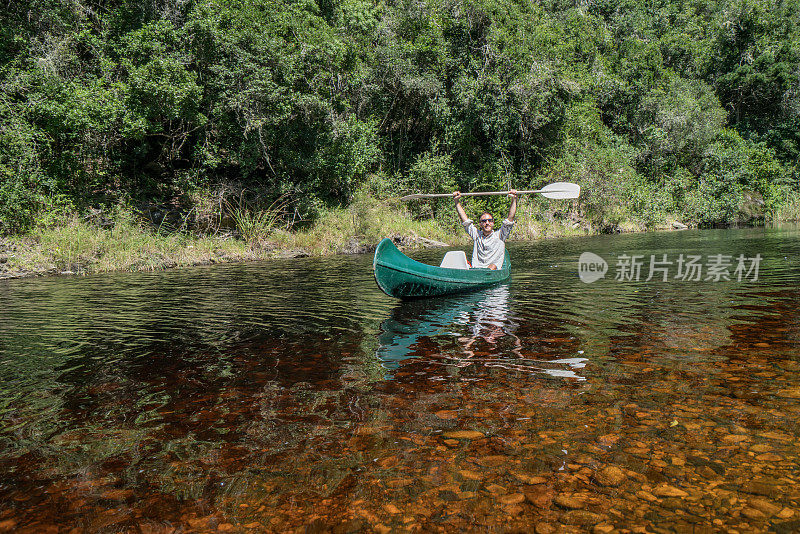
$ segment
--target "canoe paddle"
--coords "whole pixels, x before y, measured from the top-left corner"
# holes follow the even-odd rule
[[[546,198],[555,199],[566,199],[577,198],[580,193],[580,185],[567,182],[556,182],[537,190],[528,190],[516,191],[517,195],[524,194],[540,194]],[[441,194],[413,194],[400,197],[401,202],[416,199],[441,198],[452,197],[452,193],[443,193]],[[494,191],[486,192],[461,193],[461,196],[478,196],[507,195],[509,191]]]

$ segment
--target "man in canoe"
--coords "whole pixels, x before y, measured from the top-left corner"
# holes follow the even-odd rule
[[[507,218],[503,221],[500,229],[495,231],[493,214],[484,211],[479,218],[480,230],[476,229],[472,220],[468,218],[460,202],[461,195],[460,191],[453,192],[456,210],[465,229],[474,242],[472,260],[472,267],[482,267],[495,270],[503,263],[505,252],[505,242],[513,228],[517,204],[517,197],[516,190],[511,189],[508,196],[512,199]]]

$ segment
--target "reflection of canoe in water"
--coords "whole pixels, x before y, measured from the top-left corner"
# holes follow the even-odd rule
[[[376,249],[373,264],[375,278],[380,289],[389,295],[399,298],[428,297],[469,291],[493,285],[508,279],[510,275],[510,257],[507,250],[502,268],[495,270],[484,268],[454,269],[428,265],[413,260],[398,250],[391,240],[387,238],[381,241]]]
[[[445,344],[450,345],[459,339],[481,334],[484,328],[497,325],[510,331],[516,328],[516,322],[507,319],[508,311],[509,288],[505,283],[482,291],[456,295],[429,300],[408,300],[398,303],[391,315],[381,323],[376,356],[387,369],[396,369],[402,361],[423,355],[417,346],[421,338],[429,340],[445,340]]]
[[[550,360],[540,358],[541,353],[517,336],[517,320],[510,308],[510,293],[508,284],[499,284],[494,287],[470,293],[425,300],[407,300],[399,302],[388,317],[381,323],[375,355],[387,371],[387,379],[408,360],[419,359],[423,366],[442,365],[455,369],[469,366],[502,369],[515,373],[539,374],[547,377],[581,382],[587,380],[582,371],[588,358],[571,354],[558,359]],[[427,367],[435,376],[444,376]],[[447,371],[448,376],[453,377],[454,373]]]

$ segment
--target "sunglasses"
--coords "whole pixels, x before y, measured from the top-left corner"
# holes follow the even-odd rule
[[[481,218],[480,223],[484,223],[493,222],[494,219],[492,218],[488,218],[486,219],[482,219]]]

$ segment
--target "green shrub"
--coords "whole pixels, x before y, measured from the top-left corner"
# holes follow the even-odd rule
[[[704,225],[731,223],[753,219],[764,219],[767,214],[776,210],[785,196],[782,192],[788,185],[788,172],[776,159],[771,149],[744,139],[734,130],[724,130],[714,142],[709,145],[703,155],[702,167],[695,186],[688,195],[684,213],[693,220]]]
[[[0,235],[23,232],[31,228],[43,200],[44,186],[44,173],[41,167],[40,158],[48,153],[48,144],[46,138],[42,132],[24,119],[23,109],[0,94]]]
[[[407,176],[402,182],[402,194],[417,193],[436,194],[434,193],[451,193],[458,189],[457,181],[452,162],[452,157],[448,154],[441,155],[428,152],[419,155],[409,170]],[[449,205],[452,209],[452,201],[448,199],[440,200],[427,199],[408,202],[408,208],[416,219],[422,219],[439,216]]]

